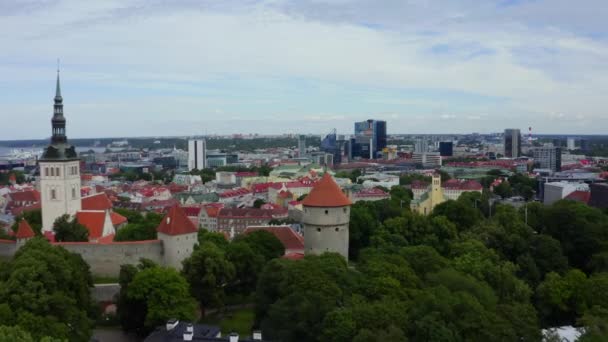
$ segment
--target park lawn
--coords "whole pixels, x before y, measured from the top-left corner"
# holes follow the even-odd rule
[[[254,317],[254,312],[252,308],[242,308],[244,309],[239,309],[222,313],[216,313],[210,314],[202,319],[200,323],[205,324],[219,326],[223,336],[226,336],[232,332],[236,332],[242,337],[251,336]]]

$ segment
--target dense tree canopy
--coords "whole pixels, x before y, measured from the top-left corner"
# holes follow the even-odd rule
[[[15,221],[11,228],[15,233],[17,232],[19,223],[22,219],[26,220],[36,235],[40,235],[42,226],[42,214],[41,209],[32,210],[24,211],[15,217]]]
[[[122,328],[126,331],[132,332],[144,337],[156,327],[165,323],[168,318],[177,318],[191,321],[195,318],[196,308],[196,302],[190,294],[189,286],[184,277],[175,270],[171,268],[162,267],[148,260],[142,259],[139,265],[122,265],[119,278],[120,290],[118,301],[118,315]]]
[[[129,223],[117,231],[114,241],[133,241],[152,240],[157,238],[156,230],[162,219],[162,215],[152,212],[146,213],[145,216],[138,212],[124,209],[121,209],[119,213],[123,214],[123,216],[127,217]]]
[[[36,341],[46,336],[73,341],[85,341],[89,339],[93,325],[94,307],[89,291],[92,281],[88,266],[79,255],[71,253],[60,247],[52,246],[43,238],[34,238],[26,243],[15,255],[11,261],[0,267],[0,318],[3,325],[16,325],[28,332]],[[11,334],[19,334],[14,330]]]

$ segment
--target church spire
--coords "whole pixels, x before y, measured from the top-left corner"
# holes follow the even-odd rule
[[[55,98],[61,98],[60,80],[59,60],[58,63],[57,73],[56,88],[56,93]]]
[[[59,67],[59,61],[58,61],[56,85],[56,91],[54,99],[53,114],[51,121],[52,127],[52,135],[50,145],[45,150],[40,160],[45,161],[51,160],[55,161],[62,160],[77,160],[78,157],[74,147],[68,144],[66,133],[66,120],[63,111],[63,99],[61,95]]]
[[[56,94],[54,100],[54,112],[52,120],[52,138],[51,143],[67,143],[67,138],[65,134],[65,119],[63,115],[63,100],[61,94],[60,84],[59,67],[59,59],[58,61],[57,75],[56,86]]]

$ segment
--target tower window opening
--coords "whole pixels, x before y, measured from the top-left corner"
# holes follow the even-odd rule
[[[54,200],[56,199],[56,191],[55,189],[51,189],[51,199]]]
[[[321,228],[317,228],[317,232],[321,232]]]
[[[329,213],[329,211],[327,210],[325,210],[325,214],[328,215]]]
[[[339,232],[339,227],[336,227],[335,230],[337,232]]]

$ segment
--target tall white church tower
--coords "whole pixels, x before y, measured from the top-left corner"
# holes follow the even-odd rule
[[[52,136],[50,144],[45,150],[39,162],[42,217],[42,231],[52,231],[54,221],[60,216],[66,214],[73,215],[81,209],[81,200],[80,189],[81,183],[78,157],[74,147],[68,144],[65,129],[66,121],[63,115],[63,102],[60,88],[59,69],[57,73],[56,94],[54,100],[54,113],[52,119]]]

